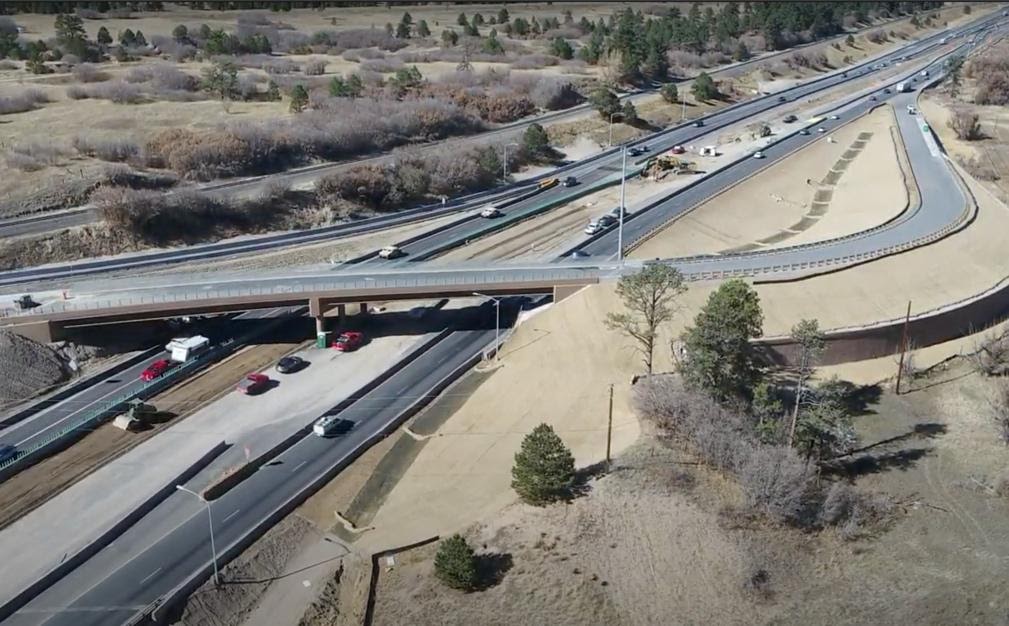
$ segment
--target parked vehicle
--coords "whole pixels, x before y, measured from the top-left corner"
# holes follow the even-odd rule
[[[480,216],[484,218],[494,218],[498,217],[502,215],[501,211],[496,207],[491,205],[486,207],[480,212]]]
[[[335,415],[321,417],[313,424],[313,433],[318,436],[323,437],[345,434],[353,428],[355,422],[347,420]]]
[[[164,374],[175,366],[177,362],[167,359],[159,359],[144,369],[139,378],[143,381],[148,382],[155,380]]]
[[[682,145],[676,145],[669,151],[673,154],[685,154],[686,150],[685,149]]]
[[[541,190],[545,190],[549,189],[558,185],[560,181],[556,178],[552,178],[541,181],[537,187]]]
[[[16,446],[9,444],[0,444],[0,464],[14,458],[17,456],[17,450]]]
[[[389,245],[382,248],[379,252],[379,257],[385,259],[393,259],[398,258],[406,254],[397,246],[393,245]]]
[[[295,373],[308,365],[308,362],[297,356],[286,356],[279,360],[276,367],[278,373],[285,374]]]
[[[339,335],[332,345],[333,348],[341,352],[349,352],[354,351],[363,345],[365,337],[363,333],[359,331],[345,331]]]
[[[707,156],[714,157],[718,155],[716,146],[705,146],[701,148],[700,153],[701,156]]]
[[[564,179],[563,185],[566,187],[572,187],[578,184],[578,179],[574,176],[569,176]]]
[[[797,116],[793,114],[789,114],[784,117],[783,120],[784,123],[793,123],[797,121],[798,120]]]
[[[30,294],[25,294],[14,300],[15,308],[19,310],[28,310],[40,306],[40,303],[34,300]]]
[[[172,339],[165,347],[171,356],[171,360],[181,363],[187,361],[208,348],[210,344],[210,340],[206,337],[198,335],[188,337],[180,337]]]
[[[239,382],[236,388],[241,393],[248,395],[255,395],[265,390],[271,381],[267,375],[259,373],[249,373],[243,380]]]

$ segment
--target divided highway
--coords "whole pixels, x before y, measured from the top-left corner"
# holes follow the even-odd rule
[[[419,221],[451,212],[470,210],[492,201],[530,189],[539,181],[559,175],[573,175],[588,184],[620,171],[621,149],[613,149],[559,169],[537,179],[503,190],[494,190],[458,200],[446,209],[405,211],[399,214],[311,230],[254,238],[242,241],[200,245],[172,251],[138,254],[120,258],[0,272],[0,286],[49,279],[60,279],[96,273],[197,260],[211,259],[243,253],[256,252],[337,239],[356,234],[375,231],[397,225]],[[925,53],[938,47],[946,32],[933,35],[878,58],[780,92],[776,94],[753,99],[728,107],[703,118],[705,128],[696,128],[689,124],[670,128],[628,144],[632,146],[649,145],[653,151],[666,150],[677,144],[685,144],[702,135],[760,114],[768,113],[781,106],[780,96],[790,102],[871,74],[877,65]],[[1000,18],[989,16],[957,31],[970,34]],[[525,202],[507,208],[509,213],[529,207]],[[547,193],[556,197],[563,192],[555,189]]]
[[[216,545],[220,553],[268,519],[292,499],[298,499],[323,477],[334,475],[355,457],[372,439],[395,423],[417,403],[431,401],[431,390],[494,341],[493,308],[483,305],[474,311],[486,328],[454,331],[397,373],[339,413],[340,417],[354,422],[352,429],[342,436],[323,438],[310,434],[227,493],[212,502]],[[211,569],[206,511],[200,508],[159,538],[147,542],[132,536],[134,529],[38,597],[7,621],[11,624],[81,625],[120,624],[194,575]],[[117,553],[117,544],[130,545],[132,549]],[[92,563],[104,563],[103,567],[93,567]]]

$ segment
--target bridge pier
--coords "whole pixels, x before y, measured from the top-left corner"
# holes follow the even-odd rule
[[[62,327],[51,321],[45,320],[43,321],[12,325],[4,327],[6,330],[41,343],[48,343],[61,340],[63,337]]]

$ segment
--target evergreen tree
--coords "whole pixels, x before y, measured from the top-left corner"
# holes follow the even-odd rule
[[[667,83],[661,88],[660,93],[664,100],[669,103],[678,103],[679,101],[678,89],[676,84],[672,83]]]
[[[103,46],[107,46],[113,43],[113,40],[108,30],[105,26],[100,27],[96,37],[97,42]]]
[[[396,28],[395,37],[399,39],[406,39],[410,38],[410,25],[400,22]]]
[[[466,591],[474,589],[478,583],[475,552],[461,535],[456,534],[441,542],[435,557],[434,566],[436,577],[449,587]]]
[[[465,27],[469,24],[465,13],[460,13],[456,19],[457,25]]]
[[[526,130],[523,135],[522,146],[524,152],[532,158],[540,158],[548,155],[552,149],[550,145],[549,137],[543,127],[537,123],[532,123]]]
[[[515,456],[515,461],[512,471],[512,486],[523,501],[534,505],[544,505],[562,498],[566,495],[574,477],[574,459],[571,453],[549,425],[541,424],[523,439],[520,450]]]
[[[281,101],[282,97],[277,83],[271,80],[268,84],[265,98],[269,101]]]
[[[148,43],[141,30],[137,30],[135,34],[134,45],[138,47],[147,47]]]
[[[496,37],[496,31],[492,29],[490,34],[483,42],[482,47],[482,51],[487,54],[500,55],[504,54],[504,49],[501,43]]]
[[[444,45],[448,47],[452,47],[458,44],[458,33],[451,29],[446,29],[442,31],[441,39]]]
[[[604,86],[600,85],[590,93],[588,100],[590,105],[598,112],[603,119],[609,119],[611,115],[620,112],[620,102],[616,95]]]
[[[528,21],[521,17],[517,17],[511,23],[514,34],[520,37],[524,37],[528,35],[530,31],[530,26]]]
[[[56,37],[61,43],[65,45],[75,40],[82,41],[86,39],[86,34],[81,17],[75,14],[58,14],[55,19],[55,25]]]
[[[503,24],[509,22],[510,16],[509,12],[508,12],[507,8],[503,7],[498,11],[497,18],[498,24]]]
[[[418,36],[423,37],[428,37],[432,34],[426,21],[422,19],[419,22],[417,26],[417,32]]]
[[[203,70],[202,88],[206,91],[214,94],[222,100],[232,100],[238,91],[237,66],[233,63],[227,62],[219,62],[210,67]]]
[[[307,108],[309,101],[309,94],[303,85],[299,84],[293,88],[291,93],[290,110],[293,113],[299,113],[303,111]]]
[[[550,54],[566,60],[572,59],[573,55],[573,50],[570,44],[563,37],[556,37],[551,41]]]
[[[713,80],[707,73],[702,71],[695,79],[691,87],[691,92],[698,101],[707,101],[718,98],[721,94]]]
[[[174,28],[172,32],[172,36],[175,41],[180,43],[184,42],[188,40],[188,31],[187,27],[183,24],[179,24]]]
[[[763,318],[757,293],[744,280],[732,279],[725,282],[712,294],[695,319],[694,326],[686,330],[683,336],[686,350],[686,360],[683,370],[685,380],[694,388],[705,391],[718,400],[727,400],[733,398],[749,398],[761,373],[750,340],[761,336]]]

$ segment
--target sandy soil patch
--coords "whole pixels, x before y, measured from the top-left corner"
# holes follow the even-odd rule
[[[795,237],[803,237],[802,241],[815,241],[859,231],[885,221],[906,207],[906,193],[890,130],[896,124],[890,107],[882,107],[859,120],[853,122],[800,150],[776,164],[698,206],[633,251],[635,258],[663,258],[722,252],[756,245],[761,248],[792,244]]]

